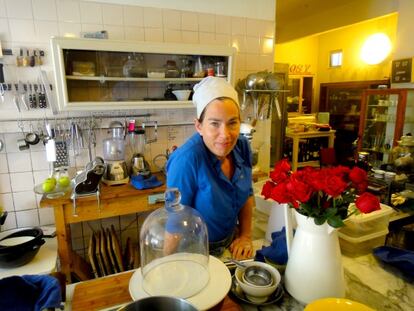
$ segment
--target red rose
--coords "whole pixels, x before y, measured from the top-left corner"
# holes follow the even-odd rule
[[[346,175],[350,173],[350,169],[348,167],[343,166],[339,166],[335,167],[326,169],[330,171],[330,174],[335,175],[340,177],[344,177]]]
[[[289,172],[291,168],[289,163],[288,159],[282,159],[282,160],[275,164],[274,170],[271,172],[270,173],[270,177],[275,183],[279,183],[282,182],[288,178]]]
[[[346,189],[348,185],[340,176],[325,175],[323,181],[324,184],[322,190],[332,197],[336,197],[342,194]]]
[[[349,174],[349,177],[352,182],[356,185],[363,183],[367,180],[367,172],[362,169],[356,166],[352,168]]]
[[[355,204],[358,209],[363,213],[369,213],[373,211],[381,209],[380,208],[380,202],[378,198],[374,195],[370,193],[366,192],[360,196],[356,199]]]
[[[286,183],[279,183],[272,189],[271,196],[272,199],[279,203],[289,203],[292,201],[292,197],[291,196],[288,192],[286,188]]]
[[[312,194],[312,188],[306,183],[300,180],[296,175],[292,175],[286,187],[287,190],[294,199],[303,203],[307,202],[310,198]]]
[[[265,199],[267,199],[271,197],[271,193],[273,188],[275,185],[274,183],[270,181],[266,181],[266,182],[263,186],[261,193],[261,195],[263,195]]]

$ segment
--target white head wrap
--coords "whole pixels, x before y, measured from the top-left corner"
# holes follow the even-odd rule
[[[200,81],[199,83],[194,86],[194,93],[192,98],[193,104],[197,109],[197,118],[201,118],[200,117],[205,107],[212,101],[217,98],[223,97],[227,97],[233,100],[239,106],[238,98],[238,94],[231,84],[227,82],[224,78],[209,76]]]

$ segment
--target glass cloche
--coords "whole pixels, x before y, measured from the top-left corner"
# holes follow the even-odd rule
[[[180,204],[181,196],[178,188],[168,188],[165,193],[165,208],[157,209],[148,216],[142,226],[140,233],[140,246],[141,270],[144,290],[151,296],[164,295],[186,298],[193,296],[202,290],[209,281],[208,259],[209,260],[207,227],[196,209]]]

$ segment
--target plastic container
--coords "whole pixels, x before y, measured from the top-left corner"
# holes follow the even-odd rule
[[[345,220],[345,226],[339,229],[339,233],[341,233],[353,238],[359,238],[364,236],[381,232],[388,229],[389,220],[392,213],[393,213],[393,209],[387,205],[381,204],[381,210],[376,211],[366,214],[360,214],[351,216]]]
[[[386,235],[388,234],[388,229],[384,229],[376,232],[358,237],[352,237],[342,233],[339,231],[338,233],[340,246],[342,254],[351,257],[355,257],[365,255],[371,253],[374,248],[381,246],[385,244]]]

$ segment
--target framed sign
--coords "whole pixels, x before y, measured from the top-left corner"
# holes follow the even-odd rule
[[[413,58],[408,58],[404,59],[394,60],[392,62],[392,68],[391,83],[409,83],[414,81],[412,66],[413,64]]]

